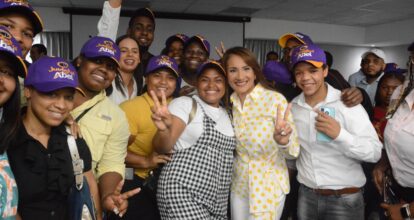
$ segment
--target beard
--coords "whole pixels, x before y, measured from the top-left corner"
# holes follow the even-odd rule
[[[378,78],[383,72],[383,70],[381,70],[379,71],[373,75],[367,74],[365,74],[366,77],[371,79],[376,78]]]

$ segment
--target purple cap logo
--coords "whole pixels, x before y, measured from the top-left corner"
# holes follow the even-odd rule
[[[8,29],[3,26],[0,26],[0,52],[4,53],[17,63],[17,71],[20,73],[24,73],[25,76],[27,73],[27,69],[25,64],[22,58],[22,54],[20,46],[16,39],[12,36],[8,30]]]
[[[159,69],[164,68],[170,69],[172,71],[178,76],[178,66],[174,59],[164,55],[159,55],[161,56],[155,56],[150,59],[146,70],[145,76],[148,76],[149,74],[154,72]]]
[[[10,33],[3,27],[1,27],[0,30],[0,47],[3,49],[19,56],[21,56],[21,51],[19,47],[18,49],[17,42],[12,42],[12,37]]]
[[[72,88],[76,88],[78,84],[78,80],[77,73],[75,69],[70,63],[63,59],[58,57],[42,57],[31,65],[27,76],[24,83],[25,86],[33,86],[37,90],[43,92],[49,92],[68,87]]]
[[[111,59],[113,60],[119,65],[118,60],[119,62],[120,56],[120,50],[119,48],[111,39],[104,37],[95,36],[95,37],[90,38],[83,46],[81,50],[81,54],[88,58],[106,57]]]
[[[301,62],[305,62],[309,63],[318,68],[322,67],[324,63],[325,65],[326,63],[326,57],[324,51],[315,45],[303,45],[301,46],[296,48],[292,51],[291,64],[293,68],[297,63]]]
[[[71,80],[75,80],[74,79],[75,72],[69,68],[69,64],[66,62],[65,62],[59,61],[61,62],[57,62],[55,68],[54,66],[50,66],[50,68],[48,72],[54,74],[53,80],[54,79],[62,79],[66,78]]]

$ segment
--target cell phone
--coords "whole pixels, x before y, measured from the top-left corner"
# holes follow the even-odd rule
[[[322,142],[328,142],[332,141],[332,138],[331,138],[327,135],[325,133],[317,131],[317,141]],[[335,117],[335,109],[331,107],[322,107],[321,106],[320,111],[328,115],[333,118]]]

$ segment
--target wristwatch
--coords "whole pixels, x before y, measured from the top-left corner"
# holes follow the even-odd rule
[[[400,209],[401,216],[405,219],[410,219],[412,218],[410,210],[410,205],[408,204],[404,204]]]

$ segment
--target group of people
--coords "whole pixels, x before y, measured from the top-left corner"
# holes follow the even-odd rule
[[[41,47],[32,47],[33,37],[44,29],[39,15],[26,1],[0,1],[0,219],[69,219],[68,198],[75,179],[69,138],[74,135],[79,156],[83,162],[82,170],[92,198],[97,219],[233,219],[237,220],[260,219],[365,219],[375,212],[378,218],[402,219],[414,217],[414,153],[409,146],[414,142],[413,106],[414,94],[414,43],[407,49],[411,52],[407,72],[387,63],[384,52],[373,48],[362,55],[360,71],[351,76],[348,83],[338,71],[332,69],[332,56],[314,44],[310,37],[301,33],[287,33],[277,40],[283,50],[283,59],[271,58],[262,68],[253,53],[244,47],[216,48],[220,61],[210,60],[210,43],[201,35],[190,36],[175,34],[168,38],[160,55],[153,55],[148,51],[154,38],[156,15],[148,8],[137,9],[131,18],[124,36],[117,37],[122,0],[109,0],[104,3],[102,16],[98,23],[98,35],[85,42],[78,56],[71,62],[58,57],[36,56],[45,50]],[[398,199],[396,204],[384,203],[381,196],[389,197],[389,184]],[[29,65],[23,58],[32,50],[34,61]],[[21,93],[26,103],[22,108]],[[19,77],[24,79],[21,89]]]

